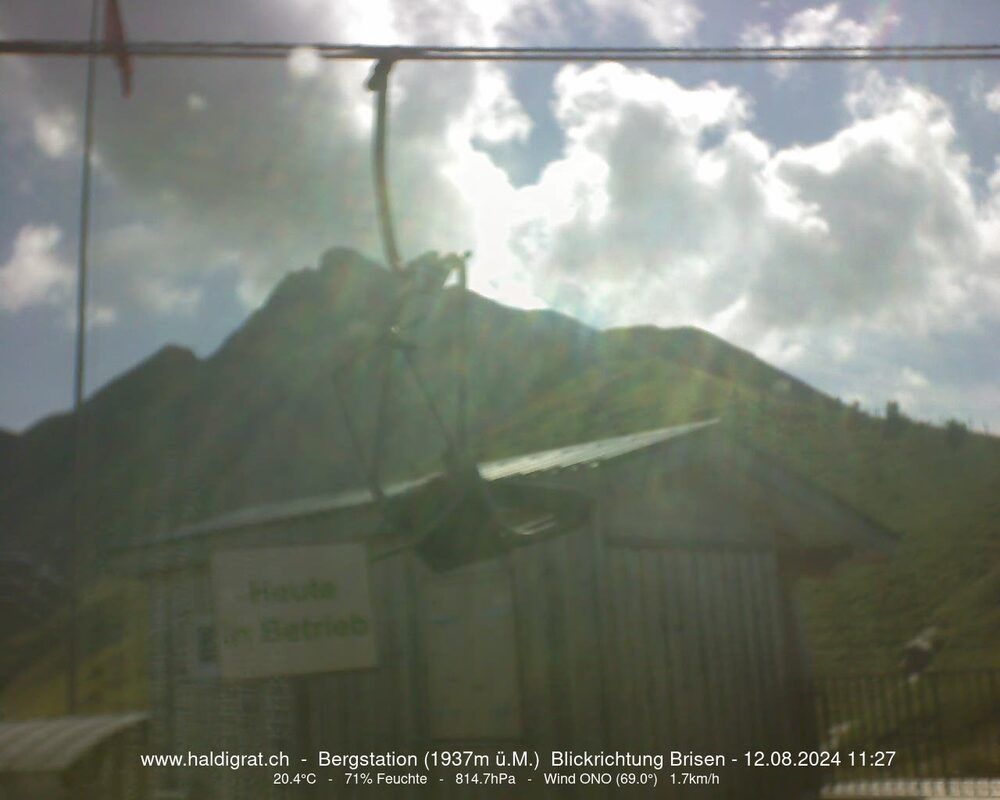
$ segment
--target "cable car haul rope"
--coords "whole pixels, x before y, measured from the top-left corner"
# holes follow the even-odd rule
[[[1000,60],[1000,44],[784,47],[538,47],[444,47],[349,45],[328,43],[156,41],[129,42],[127,48],[130,56],[160,58],[212,58],[283,59],[296,50],[307,46],[324,59],[394,61],[411,60],[434,61],[538,61],[543,62],[620,61],[670,62],[822,61],[907,61]],[[117,55],[122,48],[113,44],[72,40],[23,40],[0,40],[0,55],[68,56]]]

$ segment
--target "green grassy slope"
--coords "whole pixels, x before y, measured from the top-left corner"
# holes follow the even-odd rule
[[[892,560],[849,565],[832,579],[805,586],[806,608],[820,667],[829,670],[895,669],[901,644],[932,623],[943,628],[948,639],[940,657],[942,665],[1000,664],[1000,597],[988,591],[1000,557],[1000,440],[973,435],[957,446],[949,443],[944,430],[929,425],[907,424],[897,436],[886,436],[885,422],[850,411],[773,407],[750,415],[745,424],[749,438],[903,536]]]

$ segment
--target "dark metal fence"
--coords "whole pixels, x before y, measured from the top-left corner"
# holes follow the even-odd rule
[[[903,796],[898,792],[910,792],[912,796],[971,796],[1000,797],[1000,668],[928,672],[914,679],[895,675],[855,675],[821,678],[815,681],[814,708],[823,749],[835,757],[827,769],[825,783],[836,796]]]

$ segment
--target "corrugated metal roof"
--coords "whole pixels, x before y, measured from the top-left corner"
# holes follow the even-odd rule
[[[216,516],[175,530],[163,535],[155,537],[153,541],[190,537],[208,533],[324,514],[338,510],[366,505],[375,501],[369,489],[352,489],[331,495],[315,496],[261,506],[246,508]],[[386,485],[383,490],[387,497],[395,497],[430,481],[436,476],[429,475],[419,478]]]
[[[605,461],[667,441],[715,424],[716,419],[695,423],[661,428],[557,448],[479,464],[479,471],[485,479],[491,481],[564,469]],[[146,543],[153,544],[275,522],[302,518],[369,504],[375,500],[369,489],[354,489],[331,495],[305,498],[269,505],[243,509],[214,517],[153,538]],[[394,497],[433,481],[442,473],[433,473],[418,478],[387,485],[384,490],[386,497]]]
[[[486,480],[495,480],[556,470],[605,461],[672,439],[715,424],[717,419],[685,425],[668,427],[578,444],[481,464],[479,470]]]
[[[124,714],[93,716],[81,716],[10,722],[0,722],[0,772],[59,772],[70,766],[90,750],[113,736],[145,721],[148,715],[139,711]]]

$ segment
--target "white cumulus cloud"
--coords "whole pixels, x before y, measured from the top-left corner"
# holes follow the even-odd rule
[[[62,304],[68,297],[74,284],[74,275],[71,267],[63,261],[56,250],[63,234],[56,225],[25,225],[17,233],[9,259],[0,268],[0,308],[13,313],[38,304]]]
[[[1000,84],[985,95],[985,105],[991,112],[1000,114]]]
[[[639,24],[641,32],[657,43],[665,45],[678,45],[691,38],[703,16],[696,4],[687,0],[590,0],[589,4],[594,11],[605,34],[613,34],[617,25],[630,22]]]
[[[35,142],[44,155],[50,158],[59,158],[70,152],[77,142],[76,127],[76,119],[72,112],[65,109],[56,109],[51,111],[39,111],[35,116],[33,124],[33,130]]]
[[[710,83],[692,89],[642,71],[607,64],[586,70],[567,68],[558,77],[556,108],[567,142],[562,158],[548,165],[537,184],[516,190],[507,203],[520,210],[510,229],[510,250],[539,269],[538,292],[553,302],[572,297],[577,310],[605,323],[696,322],[761,340],[777,331],[827,330],[834,326],[908,326],[915,331],[974,325],[990,312],[983,296],[995,296],[1000,280],[995,250],[996,198],[977,205],[972,189],[969,158],[961,151],[948,105],[926,90],[869,73],[845,99],[852,121],[828,140],[777,150],[751,131],[750,104],[739,90]]]
[[[940,391],[927,369],[909,368],[890,386],[864,353],[877,340],[882,351],[902,350],[927,337],[981,335],[1000,309],[1000,167],[978,203],[968,156],[962,150],[950,108],[939,96],[905,81],[884,79],[877,72],[859,73],[843,102],[849,121],[831,136],[809,144],[777,148],[754,133],[750,99],[737,88],[711,83],[691,87],[636,69],[606,64],[588,69],[564,68],[556,79],[554,108],[565,137],[563,154],[545,167],[537,182],[517,188],[482,154],[457,171],[467,204],[478,209],[476,271],[519,276],[510,301],[529,296],[600,325],[696,323],[824,385],[853,385],[856,392],[903,391],[925,414],[962,401],[964,390]],[[968,396],[991,396],[977,385]]]

